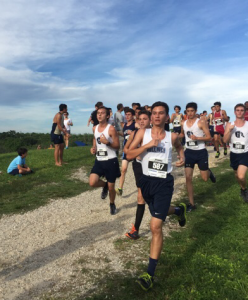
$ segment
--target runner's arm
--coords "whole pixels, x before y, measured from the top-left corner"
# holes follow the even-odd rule
[[[95,154],[96,152],[96,140],[94,136],[93,137],[93,144],[90,150],[91,154]],[[93,130],[93,136],[95,132],[95,127],[97,126],[94,126],[92,130]]]
[[[126,143],[123,149],[123,151],[126,155],[127,153],[127,149],[128,151],[129,147],[131,144],[134,138],[134,135],[135,131],[132,131],[131,136],[130,134],[129,138]]]
[[[223,120],[227,122],[229,121],[228,117],[225,110],[222,110],[223,116]]]
[[[149,143],[142,146],[138,148],[137,147],[142,144],[143,138],[145,131],[145,129],[139,129],[139,130],[135,136],[135,137],[128,150],[127,151],[126,156],[128,160],[131,160],[137,157],[145,151],[145,150],[158,145],[159,141],[159,139],[152,139]]]
[[[173,123],[174,119],[174,112],[171,116],[170,123]]]
[[[176,162],[176,166],[179,167],[183,166],[185,161],[184,151],[183,146],[182,146],[177,134],[176,133],[172,133],[172,144],[175,148],[178,154],[179,158],[180,159]]]
[[[62,117],[60,113],[59,115],[57,115],[56,119],[57,123],[56,121],[58,127],[60,131],[64,132],[65,135],[67,135],[67,132],[65,128],[64,129],[64,124],[62,128],[61,123]]]
[[[109,141],[107,145],[108,146],[116,150],[119,150],[120,146],[119,139],[117,132],[113,126],[111,125],[109,129],[109,135],[111,136],[112,140],[111,144]]]
[[[229,121],[226,126],[223,138],[223,142],[226,143],[228,143],[229,142],[231,137],[232,131],[234,129],[235,125],[231,125],[231,124]]]
[[[184,126],[184,119],[181,123],[181,132],[178,136],[177,134],[178,138],[182,138],[185,137],[184,131],[183,126],[184,128],[183,124]]]

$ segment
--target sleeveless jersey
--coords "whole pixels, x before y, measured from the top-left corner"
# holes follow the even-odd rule
[[[128,140],[130,135],[128,134],[127,133],[128,130],[134,131],[135,129],[135,123],[134,121],[131,125],[127,125],[127,124],[126,122],[123,128],[124,141],[123,144],[125,145],[127,141]]]
[[[97,148],[96,157],[98,161],[105,161],[116,157],[116,150],[100,142],[100,137],[103,133],[104,134],[107,140],[111,143],[112,143],[112,139],[109,135],[109,127],[112,125],[108,124],[102,133],[98,131],[99,124],[98,124],[95,129],[95,133],[94,135],[96,140],[96,144]]]
[[[173,127],[180,127],[181,126],[181,122],[182,118],[180,113],[179,115],[176,116],[173,121]]]
[[[165,138],[159,143],[157,147],[152,147],[148,149],[141,154],[141,162],[142,166],[143,174],[148,176],[162,178],[167,178],[167,173],[171,173],[173,169],[172,166],[172,151],[171,132],[166,132]],[[152,139],[151,133],[151,129],[146,129],[143,139],[143,145],[148,144]]]
[[[243,153],[248,152],[248,121],[246,121],[244,125],[245,126],[239,127],[235,126],[233,130],[232,130],[230,142],[230,151],[234,153]],[[235,124],[236,123],[232,122],[231,125]]]
[[[61,130],[59,130],[57,123],[53,123],[52,125],[52,129],[51,133],[58,135],[61,135]],[[61,126],[63,129],[64,125],[64,117],[62,113],[61,116],[62,115],[61,122]]]
[[[214,123],[215,129],[214,129],[215,131],[220,133],[223,134],[224,134],[224,123],[222,119],[221,120],[222,115],[222,111],[220,110],[219,112],[215,112],[214,115]]]
[[[203,137],[204,135],[204,131],[199,128],[198,123],[200,120],[201,119],[196,119],[196,120],[192,126],[190,127],[187,126],[187,124],[188,120],[185,121],[183,127],[185,135],[186,141],[186,148],[189,149],[194,150],[198,150],[205,149],[205,142],[200,140],[193,140],[189,137],[192,135],[194,135],[197,137]]]
[[[244,117],[247,122],[248,120],[248,110],[247,112],[246,110],[245,115]]]

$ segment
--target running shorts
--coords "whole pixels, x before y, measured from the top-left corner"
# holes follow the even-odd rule
[[[62,134],[58,135],[53,133],[51,133],[51,141],[55,144],[63,144],[64,142],[64,140]]]
[[[187,167],[194,169],[196,163],[201,171],[205,171],[209,169],[208,160],[208,153],[206,149],[196,150],[186,149],[184,153],[185,155],[185,168],[189,168]]]
[[[167,178],[159,178],[143,175],[139,181],[142,195],[147,204],[148,204],[151,215],[154,217],[165,221],[166,217],[167,217],[174,189],[174,179],[171,174],[167,174]]]
[[[96,158],[95,163],[91,171],[91,174],[96,174],[100,177],[104,176],[107,180],[107,182],[114,183],[115,183],[116,179],[120,177],[121,175],[118,160],[117,158],[113,158],[105,161],[98,161]]]
[[[135,158],[134,161],[132,163],[133,170],[135,178],[137,188],[141,187],[140,186],[139,182],[141,177],[143,174],[142,170],[142,166],[141,163],[137,162]]]
[[[230,152],[230,165],[233,169],[234,170],[236,171],[238,169],[239,165],[243,165],[247,167],[248,167],[248,152],[238,154],[236,153]]]

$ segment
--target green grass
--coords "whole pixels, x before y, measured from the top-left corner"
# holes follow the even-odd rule
[[[134,270],[131,256],[125,261],[126,271],[122,273],[104,275],[102,282],[96,282],[100,292],[90,291],[87,296],[77,298],[77,300],[84,299],[92,299],[96,300],[111,299],[174,300],[227,300],[248,299],[248,237],[247,232],[248,204],[243,203],[239,195],[239,187],[236,182],[232,171],[229,167],[229,161],[225,161],[220,167],[213,169],[218,178],[215,185],[198,180],[195,181],[195,192],[198,209],[192,213],[188,214],[188,222],[186,228],[176,232],[171,232],[171,238],[165,238],[162,254],[157,267],[154,288],[147,293],[142,291],[135,282],[137,275],[146,270],[146,265],[136,262]],[[140,243],[140,248],[135,248],[133,255],[140,255],[144,258],[144,250],[148,253],[148,241],[141,240],[132,243]],[[117,239],[116,246],[122,253],[130,248],[130,241]]]
[[[54,150],[30,150],[26,159],[26,164],[32,168],[36,173],[21,177],[8,175],[6,171],[9,164],[17,155],[17,153],[0,154],[0,170],[4,173],[0,175],[0,216],[4,214],[19,213],[34,209],[42,205],[45,205],[50,199],[65,198],[77,195],[89,189],[89,185],[77,179],[72,179],[71,176],[79,167],[84,167],[88,175],[94,162],[94,157],[90,154],[89,147],[74,147],[64,151],[64,160],[70,164],[66,165],[62,167],[56,167],[54,164]]]

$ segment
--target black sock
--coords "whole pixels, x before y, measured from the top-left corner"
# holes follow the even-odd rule
[[[175,213],[174,214],[178,216],[180,216],[181,212],[181,208],[179,207],[175,207]]]
[[[145,209],[145,204],[138,204],[137,207],[136,212],[136,216],[135,223],[134,225],[136,230],[139,231],[139,228],[142,221]]]
[[[152,259],[150,256],[149,259],[149,263],[147,273],[151,276],[153,277],[155,272],[155,271],[158,261],[157,259]]]

